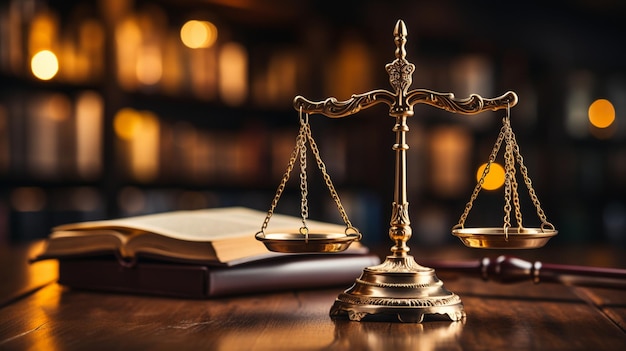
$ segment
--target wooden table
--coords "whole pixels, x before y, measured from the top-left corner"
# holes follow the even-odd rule
[[[288,291],[269,294],[202,300],[195,300],[77,291],[73,291],[56,284],[56,262],[48,261],[27,265],[26,258],[38,252],[41,242],[24,246],[0,249],[0,350],[285,350],[626,350],[626,292],[613,289],[571,287],[554,284],[521,283],[505,285],[464,277],[444,280],[445,286],[462,298],[468,318],[463,322],[431,322],[422,324],[334,321],[329,318],[328,311],[338,293],[348,287],[320,290]],[[624,264],[624,249],[607,248],[599,250],[555,250],[521,254],[533,259],[543,256],[545,261],[557,263],[609,265]],[[443,250],[422,254],[436,256],[476,256],[496,253],[462,248]]]

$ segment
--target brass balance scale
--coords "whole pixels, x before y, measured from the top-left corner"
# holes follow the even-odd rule
[[[287,253],[318,252],[337,252],[345,250],[352,242],[360,240],[363,235],[350,222],[323,162],[309,126],[309,114],[319,113],[332,118],[345,117],[380,103],[390,105],[389,115],[397,120],[392,130],[396,133],[395,152],[395,184],[389,235],[394,244],[390,254],[382,264],[366,268],[353,285],[338,296],[330,310],[331,318],[348,318],[354,321],[394,321],[419,323],[432,320],[460,321],[466,317],[460,297],[447,290],[435,274],[434,269],[419,265],[409,253],[407,242],[412,235],[409,216],[406,186],[407,174],[406,152],[409,146],[406,142],[407,118],[414,115],[413,106],[419,103],[427,104],[450,112],[472,115],[488,110],[506,110],[503,124],[486,166],[458,222],[452,229],[452,234],[457,236],[467,247],[509,249],[542,247],[558,230],[547,220],[534,190],[510,124],[510,109],[518,103],[517,95],[512,91],[491,100],[474,94],[465,99],[456,99],[452,93],[440,93],[423,89],[409,90],[415,66],[405,59],[407,30],[403,21],[399,20],[394,28],[395,60],[385,66],[394,92],[380,89],[352,96],[349,100],[339,101],[332,97],[320,102],[314,102],[298,95],[294,100],[294,107],[299,113],[300,129],[288,165],[260,231],[255,236],[271,251]],[[311,150],[325,182],[346,226],[345,233],[310,232],[306,223],[308,215],[306,166],[307,142]],[[505,144],[504,223],[502,227],[465,228],[466,219],[503,142]],[[266,233],[267,227],[298,158],[300,165],[300,178],[302,226],[296,231],[288,233]],[[515,167],[517,163],[541,223],[539,228],[523,228]],[[513,208],[518,227],[511,226],[511,212]]]

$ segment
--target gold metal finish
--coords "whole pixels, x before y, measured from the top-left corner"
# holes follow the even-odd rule
[[[267,248],[271,251],[286,253],[290,253],[321,252],[325,253],[338,252],[346,250],[352,242],[360,240],[360,235],[356,234],[332,233],[307,233],[306,237],[303,241],[303,235],[299,233],[268,233],[258,232],[255,237],[264,243]]]
[[[539,228],[516,228],[506,229],[503,227],[496,227],[492,228],[486,227],[481,228],[460,228],[452,230],[453,235],[457,236],[466,246],[474,248],[503,249],[520,249],[539,248],[545,245],[549,239],[558,233],[555,229]]]
[[[447,290],[435,274],[434,269],[421,266],[409,255],[400,256],[390,255],[381,265],[365,268],[362,274],[356,281],[354,285],[338,296],[330,311],[331,318],[347,318],[354,321],[393,321],[419,323],[425,321],[444,320],[459,321],[465,319],[465,314],[462,302],[459,296]]]
[[[407,30],[403,21],[399,20],[394,28],[395,60],[385,66],[393,91],[376,90],[361,94],[353,95],[349,100],[339,101],[332,97],[320,102],[311,101],[299,95],[294,100],[294,109],[308,113],[318,113],[333,118],[345,117],[380,103],[390,106],[389,115],[397,120],[392,130],[396,135],[396,141],[393,147],[396,155],[395,162],[395,182],[389,236],[394,243],[391,253],[381,265],[366,268],[353,286],[338,296],[330,311],[331,318],[348,318],[356,321],[379,320],[391,320],[405,322],[418,322],[445,319],[456,321],[463,320],[465,314],[461,300],[457,295],[445,289],[432,268],[420,266],[410,254],[407,242],[412,235],[408,210],[407,191],[406,152],[409,148],[405,138],[409,129],[406,118],[414,116],[413,106],[419,103],[426,104],[451,112],[465,114],[475,114],[488,110],[498,110],[516,105],[518,100],[514,91],[493,99],[485,99],[476,94],[464,99],[458,99],[451,93],[441,93],[423,89],[408,90],[412,82],[412,75],[416,67],[407,61],[405,46],[407,38]]]
[[[469,201],[466,205],[457,225],[453,227],[452,233],[460,239],[466,246],[476,248],[495,248],[499,249],[508,248],[525,249],[542,247],[552,237],[559,233],[547,219],[534,189],[510,123],[510,109],[507,107],[507,115],[502,119],[503,124],[486,166],[474,189]],[[498,152],[503,141],[505,142],[504,162],[505,166],[504,200],[504,209],[503,228],[465,228],[464,224],[490,170],[490,166],[496,159]],[[522,214],[519,197],[515,166],[517,161],[524,181],[541,223],[540,228],[524,228],[522,222]],[[511,201],[513,205],[517,228],[511,228]]]
[[[352,242],[360,240],[362,236],[359,230],[352,225],[342,204],[324,164],[322,160],[316,143],[312,136],[307,113],[303,118],[300,108],[300,127],[295,147],[291,154],[287,169],[278,187],[270,208],[260,230],[255,236],[257,240],[262,241],[269,251],[288,253],[323,252],[339,252],[347,249]],[[307,141],[310,146],[328,189],[346,226],[345,233],[310,233],[306,221],[308,217],[308,204],[307,159]],[[302,226],[297,233],[276,233],[266,234],[266,230],[298,157],[300,161],[300,174],[301,208]]]
[[[345,249],[351,240],[360,240],[361,234],[350,223],[319,155],[308,124],[308,114],[318,113],[333,118],[346,117],[383,102],[389,106],[389,116],[396,118],[392,130],[397,136],[392,148],[395,153],[395,180],[390,225],[388,235],[394,244],[391,248],[391,253],[382,264],[364,268],[363,272],[353,285],[338,296],[330,310],[330,317],[339,319],[344,318],[355,321],[381,320],[419,323],[430,320],[442,320],[461,321],[466,317],[460,297],[447,290],[436,275],[434,269],[419,265],[409,253],[407,242],[412,237],[407,198],[407,170],[406,153],[409,148],[405,136],[409,129],[406,118],[414,116],[414,105],[420,103],[430,105],[450,112],[470,115],[492,110],[507,109],[507,115],[485,170],[453,233],[469,246],[489,248],[540,247],[557,232],[545,217],[533,188],[509,122],[510,108],[518,103],[517,95],[510,91],[497,98],[487,99],[475,94],[465,99],[458,99],[451,93],[441,93],[423,89],[409,90],[415,66],[406,60],[407,29],[403,21],[399,20],[394,28],[395,60],[385,66],[393,92],[381,89],[354,95],[344,102],[331,97],[319,102],[309,100],[301,96],[295,97],[293,105],[300,113],[301,128],[287,170],[281,182],[261,230],[256,236],[271,250],[282,252],[308,252],[312,251],[333,252]],[[309,142],[328,187],[346,225],[346,235],[336,234],[309,234],[306,225],[307,208],[306,161],[306,141]],[[503,228],[463,228],[466,218],[503,141],[506,145],[505,156],[506,175],[505,184],[505,215]],[[298,156],[301,161],[301,181],[303,226],[298,234],[290,233],[265,234],[265,230]],[[516,160],[542,223],[539,229],[523,228],[514,165]],[[512,201],[518,228],[511,230],[510,217]],[[347,233],[351,230],[355,231],[351,236]],[[307,115],[301,118],[304,111]]]

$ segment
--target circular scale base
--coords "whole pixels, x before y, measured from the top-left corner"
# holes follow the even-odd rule
[[[411,255],[398,257],[390,256],[380,265],[366,268],[353,286],[338,296],[330,311],[331,318],[347,318],[353,321],[395,321],[413,323],[438,320],[459,321],[466,317],[460,297],[444,288],[443,283],[436,277],[434,269],[418,265]]]

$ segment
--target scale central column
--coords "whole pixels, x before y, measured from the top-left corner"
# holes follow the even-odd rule
[[[397,117],[397,122],[393,129],[396,134],[396,142],[393,146],[393,150],[396,152],[395,163],[395,174],[394,201],[392,204],[392,212],[390,224],[389,235],[391,239],[395,244],[391,250],[394,256],[401,257],[405,256],[410,250],[406,243],[411,238],[412,234],[408,212],[408,205],[406,187],[406,151],[410,148],[406,141],[406,133],[410,130],[406,122],[407,118],[406,116]]]
[[[412,231],[408,214],[407,187],[406,153],[410,146],[406,142],[406,134],[409,130],[406,119],[414,114],[412,106],[407,103],[407,92],[412,83],[412,76],[416,66],[406,60],[406,52],[405,45],[407,41],[407,30],[403,21],[398,21],[394,29],[394,42],[396,46],[394,61],[386,65],[385,68],[389,75],[389,82],[394,90],[394,101],[390,108],[389,116],[396,118],[396,123],[393,129],[396,135],[396,142],[392,148],[396,152],[395,165],[395,175],[394,198],[389,233],[390,238],[395,244],[392,249],[394,256],[404,257],[410,249],[406,244],[412,235]]]
[[[405,47],[407,32],[404,22],[398,21],[394,30],[395,53],[396,59],[385,67],[389,75],[389,81],[395,92],[389,114],[397,120],[393,130],[396,134],[396,143],[392,146],[396,154],[395,167],[395,183],[389,234],[394,243],[391,253],[382,264],[365,268],[353,286],[339,295],[330,310],[330,316],[334,318],[348,318],[355,321],[380,320],[392,320],[404,322],[421,322],[425,320],[438,320],[445,319],[456,321],[464,319],[465,314],[461,300],[457,295],[447,290],[436,276],[434,269],[418,265],[412,255],[407,254],[410,250],[406,243],[412,235],[409,218],[406,186],[407,180],[406,153],[410,146],[406,143],[406,134],[409,130],[407,118],[413,116],[413,107],[407,101],[407,91],[412,82],[412,76],[415,66],[407,61]]]

